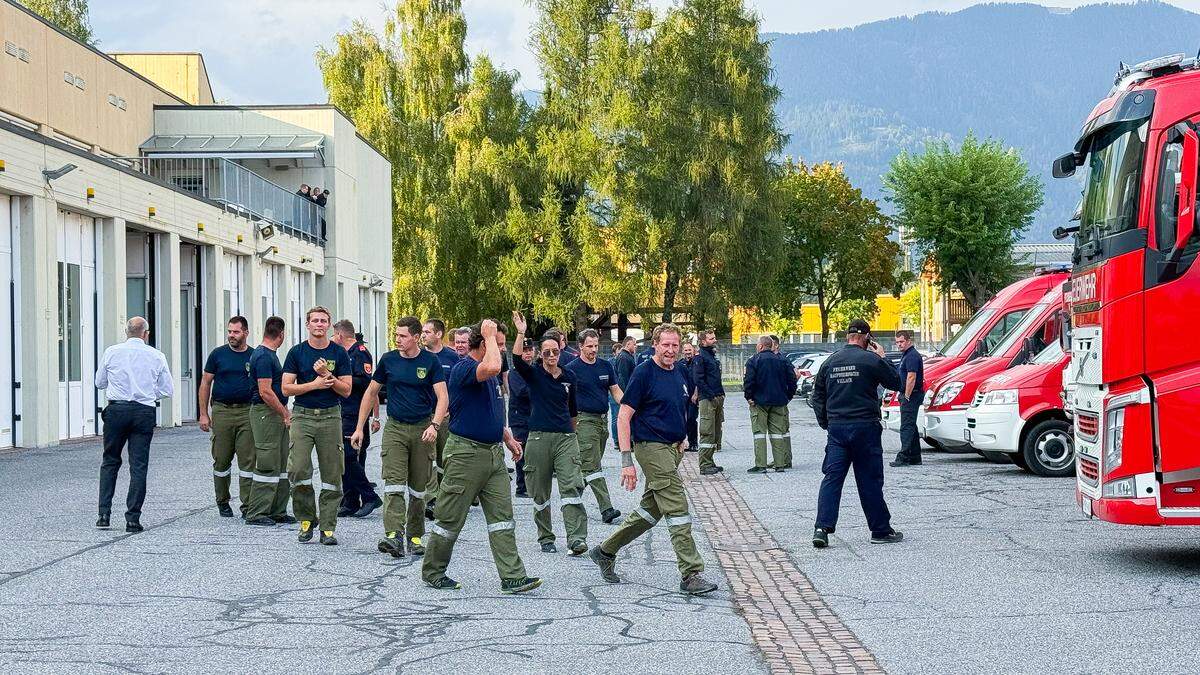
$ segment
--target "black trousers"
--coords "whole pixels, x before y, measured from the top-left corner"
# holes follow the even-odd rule
[[[151,441],[156,421],[155,408],[134,402],[113,401],[102,411],[103,431],[103,455],[100,470],[99,515],[110,516],[118,472],[122,464],[122,449],[128,446],[129,472],[130,478],[127,499],[126,522],[139,523],[146,492],[146,483]]]
[[[900,434],[901,448],[896,457],[896,461],[915,464],[921,463],[921,443],[917,427],[917,417],[924,393],[915,390],[911,398],[901,403],[901,413]]]
[[[523,493],[527,491],[524,469],[524,455],[523,457],[515,463],[515,474],[516,492]],[[526,445],[528,438],[527,432],[518,436],[514,436],[517,441],[521,443],[522,447]]]
[[[824,475],[819,492],[815,526],[834,533],[838,519],[843,486],[848,473],[853,468],[861,505],[873,536],[886,536],[893,532],[890,522],[890,514],[883,495],[884,475],[881,440],[882,428],[879,422],[870,421],[858,423],[830,424],[827,433],[827,442],[822,470]]]
[[[689,450],[698,451],[698,412],[699,408],[698,404],[693,404],[689,401],[687,405],[686,419],[687,435],[689,446]]]
[[[354,432],[357,421],[357,414],[352,418],[343,416],[344,472],[342,479],[343,498],[341,504],[349,508],[358,509],[366,503],[379,499],[377,493],[371,488],[370,483],[365,473],[365,449],[369,446],[370,440],[369,427],[364,429],[362,445],[363,450],[357,450],[352,447],[349,437]]]

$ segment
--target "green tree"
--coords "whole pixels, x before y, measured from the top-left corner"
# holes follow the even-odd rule
[[[919,285],[913,285],[901,294],[899,298],[899,307],[901,322],[907,327],[920,326],[922,316],[921,297],[921,290]]]
[[[1014,279],[1018,271],[1012,253],[1013,246],[1032,222],[1033,216],[1043,202],[1041,181],[1013,149],[1005,149],[998,140],[979,141],[974,135],[967,135],[958,151],[941,141],[928,143],[923,154],[915,155],[904,152],[894,158],[883,184],[897,210],[895,219],[910,235],[913,246],[936,265],[943,290],[956,286],[972,308],[977,309],[992,295]]]
[[[97,44],[90,22],[88,0],[21,0],[24,5],[34,12],[40,15],[61,29],[82,42],[91,45]]]
[[[849,300],[867,300],[873,305],[876,294],[893,287],[899,246],[890,239],[891,225],[873,200],[863,197],[860,189],[853,187],[839,166],[823,162],[812,167],[788,161],[776,186],[776,196],[783,228],[782,241],[786,262],[777,278],[777,309],[787,315],[799,316],[803,305],[809,301],[817,304],[821,316],[823,340],[828,340],[835,310]]]
[[[836,332],[840,330],[845,330],[852,319],[862,319],[872,324],[879,311],[877,300],[873,297],[868,299],[860,298],[847,299],[839,303],[829,312],[829,322]]]
[[[770,209],[771,183],[776,170],[770,161],[781,149],[783,139],[773,110],[780,91],[773,85],[767,44],[760,38],[758,19],[747,11],[742,0],[684,0],[668,11],[654,35],[640,89],[642,101],[633,134],[640,142],[629,152],[627,166],[635,179],[630,185],[649,221],[639,248],[645,252],[647,268],[662,275],[658,290],[664,321],[671,320],[681,297],[692,301],[692,317],[698,326],[728,325],[730,305],[762,306],[773,271],[772,249],[778,240],[778,222]]]

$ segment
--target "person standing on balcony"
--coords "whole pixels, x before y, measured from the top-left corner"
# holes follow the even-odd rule
[[[693,399],[698,403],[699,449],[699,466],[702,475],[711,475],[722,472],[723,468],[714,463],[714,454],[720,451],[722,442],[723,408],[725,393],[722,383],[720,362],[715,355],[716,338],[714,329],[707,329],[700,333],[700,351],[693,364],[693,371],[696,389]]]
[[[254,383],[249,376],[249,362],[253,351],[247,346],[248,322],[243,316],[233,316],[227,323],[227,343],[213,350],[206,359],[198,395],[199,425],[202,431],[212,433],[211,442],[215,495],[219,516],[230,518],[234,515],[229,503],[233,459],[236,455],[239,472],[239,496],[241,515],[245,518],[249,508],[255,459],[255,446],[250,424],[250,407]]]
[[[306,327],[310,337],[290,349],[283,366],[282,394],[294,397],[293,422],[290,428],[291,451],[288,466],[294,514],[301,523],[298,539],[302,544],[311,541],[314,534],[313,521],[318,521],[320,528],[320,544],[337,545],[334,535],[342,492],[342,476],[344,472],[340,398],[349,395],[352,389],[351,366],[346,350],[329,339],[331,316],[327,308],[316,306],[306,312]],[[320,473],[321,487],[319,517],[314,493],[312,457],[315,448]]]

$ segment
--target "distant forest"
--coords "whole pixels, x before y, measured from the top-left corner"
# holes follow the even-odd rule
[[[951,14],[934,13],[867,24],[856,28],[801,34],[767,34],[778,84],[783,93],[777,109],[783,129],[790,136],[785,153],[808,162],[830,161],[843,163],[849,176],[869,197],[882,198],[880,183],[892,157],[902,150],[920,151],[929,137],[957,142],[971,129],[980,137],[994,137],[1017,149],[1045,184],[1046,202],[1025,238],[1032,242],[1051,241],[1050,231],[1070,218],[1079,199],[1080,181],[1052,179],[1049,169],[1051,160],[1071,148],[1086,114],[1109,92],[1119,61],[1131,63],[1179,51],[1194,56],[1200,49],[1200,15],[1156,1],[1132,4],[1088,6],[1071,11],[1026,4],[981,5]]]

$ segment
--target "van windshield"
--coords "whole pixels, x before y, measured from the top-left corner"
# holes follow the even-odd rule
[[[938,351],[938,355],[953,357],[957,356],[966,351],[973,348],[976,337],[996,313],[996,309],[981,309]]]
[[[1033,325],[1044,318],[1044,311],[1051,305],[1051,301],[1044,299],[1031,308],[1017,325],[1008,333],[997,347],[991,351],[992,355],[1001,356],[1007,354],[1010,349],[1022,340],[1025,335]]]

